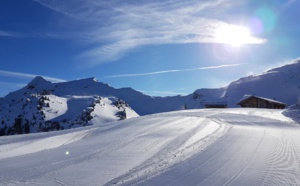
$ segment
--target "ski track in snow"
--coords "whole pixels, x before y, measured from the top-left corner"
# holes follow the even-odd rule
[[[59,147],[60,146],[69,144],[79,140],[85,137],[90,131],[91,130],[85,130],[77,132],[69,133],[61,135],[57,135],[52,137],[48,137],[43,139],[35,140],[31,140],[23,142],[16,142],[8,144],[2,145],[0,147],[0,159],[2,159],[14,157],[33,153],[41,151]]]
[[[300,127],[289,123],[288,119],[281,115],[281,111],[249,109],[206,109],[164,113],[135,118],[119,122],[113,122],[102,125],[41,134],[33,134],[21,136],[10,136],[1,138],[0,149],[0,185],[300,185]]]

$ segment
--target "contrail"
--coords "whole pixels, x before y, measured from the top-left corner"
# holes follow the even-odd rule
[[[168,70],[152,72],[143,73],[129,74],[124,74],[116,75],[106,76],[103,78],[110,78],[127,77],[144,76],[160,74],[170,73],[181,72],[191,71],[202,70],[216,69],[230,67],[239,66],[244,64],[225,64],[227,65],[223,65],[213,66],[203,67],[188,69],[184,69]]]
[[[0,76],[14,77],[21,78],[26,78],[30,79],[35,77],[37,76],[41,76],[45,78],[47,80],[55,82],[63,82],[67,80],[65,80],[53,77],[46,76],[33,74],[22,73],[18,72],[8,71],[0,70]]]

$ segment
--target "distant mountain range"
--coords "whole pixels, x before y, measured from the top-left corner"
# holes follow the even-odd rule
[[[293,63],[280,67],[272,69],[260,75],[245,77],[231,83],[226,87],[215,89],[198,89],[194,93],[184,96],[160,97],[152,97],[144,94],[131,88],[124,88],[116,89],[106,84],[99,82],[93,78],[84,79],[59,83],[52,83],[39,76],[33,79],[28,85],[21,89],[10,93],[6,96],[0,99],[0,135],[6,135],[27,133],[43,131],[67,129],[77,127],[96,124],[150,114],[178,110],[204,108],[205,103],[227,103],[228,107],[239,107],[236,103],[246,94],[251,95],[255,95],[277,100],[290,105],[297,103],[300,92],[300,60]]]

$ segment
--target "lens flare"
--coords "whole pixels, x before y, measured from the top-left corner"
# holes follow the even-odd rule
[[[249,23],[251,30],[252,33],[258,35],[262,33],[263,33],[263,23],[260,19],[256,17],[252,17],[249,22]]]
[[[275,13],[271,9],[267,8],[258,8],[260,9],[256,10],[255,15],[254,15],[256,20],[262,23],[261,24],[261,25],[264,32],[268,32],[272,31],[275,27],[277,23],[277,19]]]

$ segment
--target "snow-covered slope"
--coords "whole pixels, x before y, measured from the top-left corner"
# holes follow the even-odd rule
[[[136,112],[130,108],[128,104],[122,100],[112,95],[100,96],[97,93],[97,88],[93,86],[98,83],[92,78],[64,83],[52,83],[45,80],[41,77],[36,77],[25,87],[15,92],[13,92],[0,100],[0,135],[4,135],[28,133],[43,131],[67,129],[77,127],[89,125],[96,123],[101,123],[129,118],[139,116]],[[104,89],[109,86],[103,85]]]
[[[163,112],[187,109],[191,109],[204,108],[206,103],[215,103],[226,102],[229,108],[240,107],[237,103],[245,95],[254,95],[276,100],[284,103],[288,105],[296,104],[300,93],[300,59],[290,64],[270,70],[260,75],[244,77],[231,83],[226,87],[211,89],[202,88],[197,90],[193,93],[186,96],[162,97],[150,97],[136,92],[131,89],[121,89],[117,92],[117,96],[123,99],[130,104],[135,111],[141,115]],[[132,94],[135,96],[130,96]]]
[[[289,105],[296,104],[298,96],[300,92],[300,61],[278,68],[272,69],[261,75],[255,76],[251,76],[244,78],[242,78],[237,81],[231,83],[228,87],[225,96],[229,102],[230,106],[234,106],[237,100],[237,98],[241,98],[244,94],[248,94],[266,97],[283,102]]]
[[[52,83],[40,77],[33,79],[27,86],[0,99],[0,123],[0,134],[15,133],[26,132],[30,129],[31,133],[40,130],[47,130],[69,128],[101,122],[111,121],[119,119],[134,117],[138,115],[142,115],[187,109],[191,109],[204,108],[205,103],[217,103],[224,102],[228,104],[228,107],[240,107],[236,104],[245,94],[259,96],[277,100],[285,103],[289,105],[296,104],[300,91],[300,60],[290,64],[270,70],[263,74],[254,76],[245,77],[231,83],[226,87],[215,89],[198,89],[193,93],[186,96],[160,97],[152,97],[141,93],[131,88],[124,88],[116,89],[106,84],[99,82],[93,78],[84,79],[60,83]],[[19,122],[22,125],[20,129]]]
[[[242,109],[210,109],[179,111],[138,117],[122,121],[107,123],[62,131],[24,135],[0,137],[0,185],[28,186],[33,185],[89,185],[93,186],[104,185],[187,185],[241,185],[245,186],[260,185],[300,185],[300,146],[299,125],[289,123],[290,120],[282,115],[280,110],[260,109]]]
[[[268,98],[280,101],[285,103],[288,105],[296,104],[298,97],[300,93],[300,59],[290,64],[270,70],[260,75],[244,77],[240,79],[229,84],[227,87],[219,89],[199,89],[194,92],[203,96],[200,99],[207,101],[227,101],[229,107],[240,107],[235,104],[245,95],[254,95]]]

